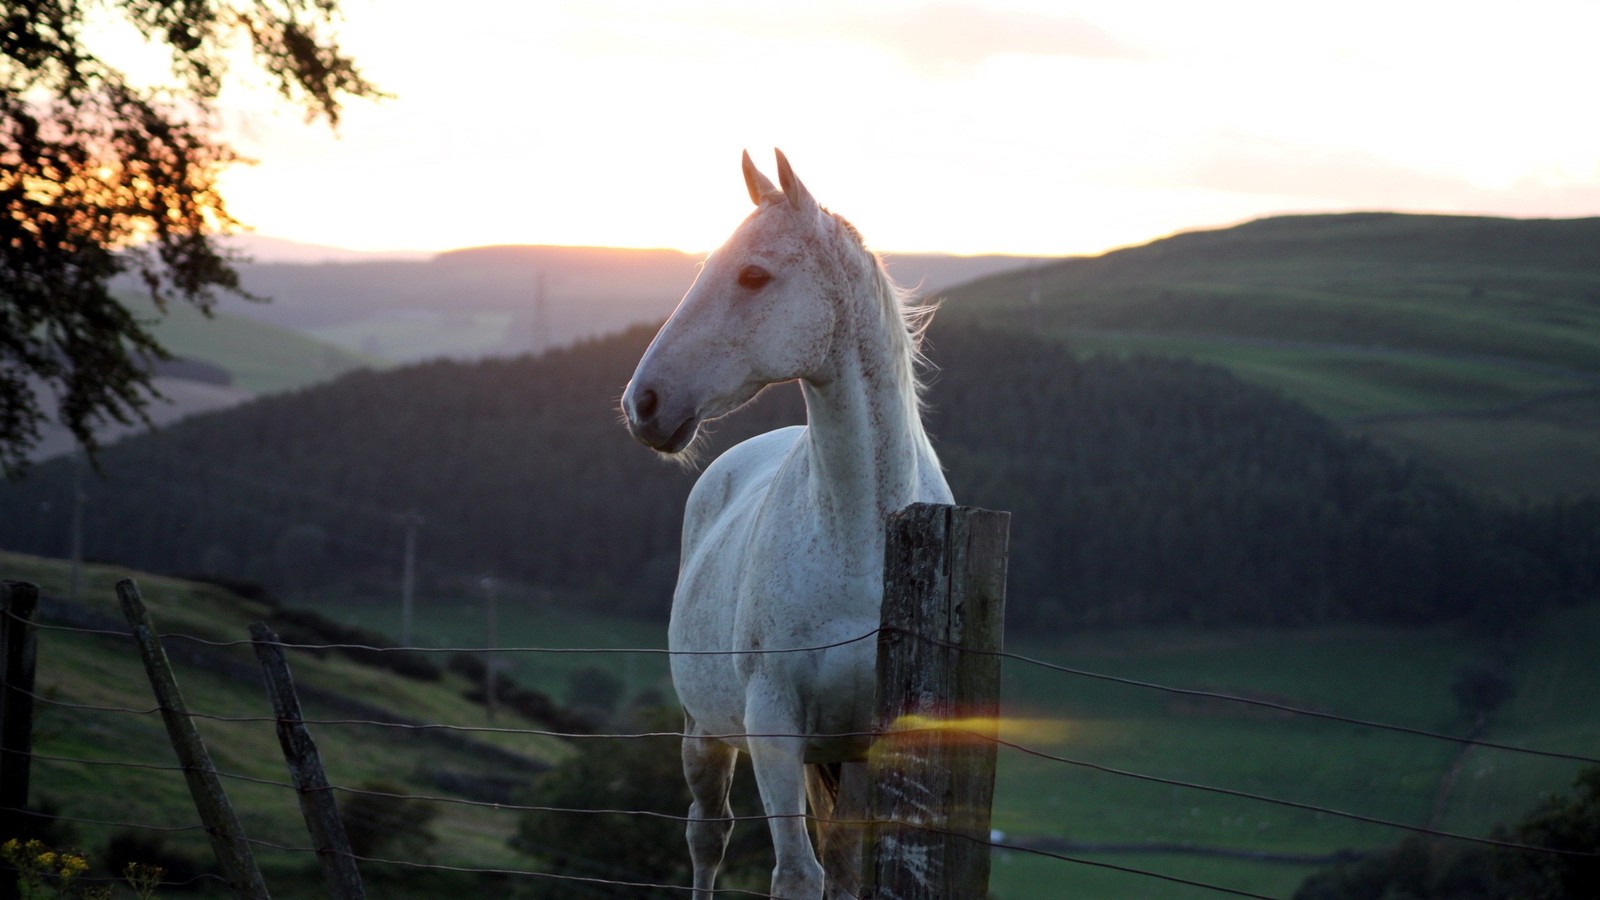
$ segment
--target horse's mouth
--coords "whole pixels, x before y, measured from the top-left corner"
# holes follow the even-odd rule
[[[648,439],[643,442],[658,452],[670,455],[680,453],[692,443],[697,433],[699,420],[696,416],[690,416],[674,431],[659,442]]]

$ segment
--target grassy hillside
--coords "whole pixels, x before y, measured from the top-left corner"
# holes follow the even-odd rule
[[[1014,513],[1013,623],[1056,629],[1072,624],[1423,621],[1493,613],[1596,589],[1595,546],[1585,535],[1600,522],[1600,504],[1528,510],[1499,508],[1342,434],[1312,412],[1216,368],[1179,360],[1074,359],[1049,340],[937,322],[930,338],[938,370],[927,419],[956,497]],[[396,515],[414,509],[427,519],[419,548],[423,595],[479,594],[483,574],[526,583],[608,612],[664,617],[676,568],[682,508],[694,474],[662,463],[628,436],[616,421],[615,398],[650,336],[638,330],[535,358],[428,365],[361,374],[173,425],[160,434],[124,441],[102,455],[102,477],[86,481],[85,545],[93,555],[155,571],[216,573],[258,581],[294,597],[340,596],[365,579],[391,585],[403,536]],[[64,555],[71,526],[73,470],[53,463],[0,490],[0,546],[41,555]],[[780,387],[718,427],[708,457],[740,438],[803,418],[798,390]]]
[[[170,304],[165,315],[159,318],[148,297],[129,295],[122,301],[138,315],[154,320],[151,329],[158,341],[175,356],[210,363],[225,369],[233,378],[233,385],[258,394],[294,389],[329,380],[345,372],[375,364],[373,359],[293,331],[220,310],[209,317],[186,303]]]
[[[1544,794],[1566,789],[1581,764],[1485,749],[1101,681],[1008,659],[1004,664],[1003,738],[1032,750],[1140,774],[1245,791],[1410,824],[1480,836],[1522,814]],[[1007,649],[1033,658],[1111,676],[1226,693],[1358,718],[1453,734],[1466,734],[1471,724],[1450,690],[1463,670],[1508,656],[1513,697],[1491,719],[1484,740],[1592,756],[1600,742],[1600,719],[1589,700],[1600,688],[1590,648],[1600,641],[1600,606],[1592,604],[1542,615],[1513,643],[1448,627],[1404,628],[1337,626],[1289,630],[1256,628],[1108,630],[1018,640]],[[1008,843],[1286,898],[1316,863],[1238,859],[1214,854],[1135,849],[1158,844],[1312,857],[1388,847],[1408,832],[1342,818],[1103,773],[1001,747],[993,823]],[[1047,900],[1061,896],[1187,900],[1207,892],[1106,869],[1014,852],[999,852],[994,862],[993,895],[1001,900]],[[661,647],[665,628],[565,611],[515,607],[499,619],[505,644]],[[482,627],[481,607],[438,601],[418,611],[417,625],[441,643],[472,640]],[[627,655],[606,662],[634,691],[657,690],[671,697],[663,659]],[[575,660],[517,654],[518,677],[558,694]],[[395,606],[347,603],[324,608],[341,620],[394,633],[399,624]],[[1434,818],[1443,778],[1460,757],[1463,771]]]
[[[1030,748],[1119,770],[1245,791],[1408,824],[1479,836],[1526,813],[1545,794],[1566,790],[1582,764],[1454,744],[1250,707],[1089,680],[1008,660],[1005,664],[1007,714],[1019,720],[1011,739]],[[1466,734],[1469,724],[1450,688],[1464,667],[1495,658],[1504,648],[1448,629],[1340,628],[1285,631],[1235,629],[1106,632],[1021,644],[1011,649],[1069,666],[1139,680],[1224,692],[1359,718],[1454,734]],[[1388,847],[1408,833],[1333,816],[1093,771],[1001,748],[994,823],[1010,840],[1100,861],[1286,898],[1314,867],[1304,863],[1246,860],[1177,852],[1135,852],[1137,845],[1166,844],[1315,856]],[[1600,638],[1600,606],[1592,605],[1543,615],[1514,647],[1509,671],[1516,693],[1491,719],[1484,740],[1592,756],[1600,745],[1600,721],[1590,700],[1600,688],[1591,649]],[[1002,852],[995,866],[995,896],[1007,900],[1052,896],[1193,898],[1208,892],[1083,865]],[[1464,754],[1461,773],[1435,818],[1444,773]],[[1094,852],[1092,844],[1129,844],[1126,852]]]
[[[179,829],[198,821],[159,717],[150,713],[155,702],[135,648],[129,638],[45,628],[39,633],[36,724],[32,800],[56,805],[59,815],[90,822],[129,823]],[[254,850],[275,896],[304,899],[324,895],[307,855],[282,853],[269,846],[305,847],[309,840],[280,754],[256,660],[248,646],[215,649],[169,636],[165,641],[188,706],[203,717],[246,717],[252,721],[199,720],[198,724],[248,836],[265,843]],[[387,780],[416,795],[461,796],[453,781],[490,776],[521,782],[574,752],[566,743],[543,737],[489,732],[440,738],[436,734],[358,725],[311,726],[332,783],[343,788]],[[291,652],[289,663],[308,719],[374,719],[510,728],[549,728],[505,710],[492,720],[483,706],[462,698],[473,687],[453,672],[434,682],[403,678],[334,653]],[[278,620],[278,610],[208,585],[138,574],[140,589],[160,632],[226,642],[247,640],[249,622]],[[47,596],[38,619],[44,624],[126,632],[113,590],[114,581],[136,573],[105,566],[88,566],[81,604],[67,604],[68,569],[60,562],[0,552],[0,577],[38,582]],[[528,861],[509,850],[505,842],[515,828],[515,815],[459,804],[439,804],[433,862],[468,866],[526,868]],[[86,823],[77,825],[77,843],[95,859],[120,827]],[[209,860],[203,832],[173,831],[165,840],[175,850]],[[388,885],[382,896],[428,896],[400,892]]]
[[[1128,772],[1237,790],[1479,836],[1569,783],[1580,764],[1482,749],[1091,679],[1008,659],[1005,666],[1002,738],[1032,750]],[[1336,626],[1289,630],[1255,628],[1114,630],[1021,640],[1007,648],[1030,657],[1106,675],[1232,694],[1457,735],[1470,727],[1450,688],[1465,667],[1508,655],[1513,698],[1491,717],[1486,740],[1588,755],[1600,744],[1600,718],[1590,701],[1600,684],[1590,656],[1600,636],[1600,605],[1552,610],[1531,623],[1513,643],[1447,628]],[[1404,835],[1395,829],[1102,772],[1001,747],[993,823],[1008,843],[1286,898],[1315,865],[1176,851],[1170,845],[1310,857],[1389,846]],[[158,718],[86,707],[149,710],[154,702],[128,639],[47,629],[41,632],[34,793],[71,818],[184,828],[195,818],[180,777],[172,770],[95,766],[78,759],[169,768],[174,762]],[[448,745],[384,728],[313,726],[333,783],[344,787],[384,778],[417,795],[452,796],[440,774],[516,777],[574,752],[564,744],[525,735],[483,734]],[[459,696],[468,686],[453,674],[436,683],[415,682],[332,655],[292,654],[291,664],[310,719],[370,718],[371,706],[411,720],[517,728],[532,724],[503,713],[495,720]],[[269,721],[204,721],[199,724],[220,769],[233,775],[226,785],[252,839],[304,847],[305,832],[289,790],[253,781],[287,781]],[[1188,899],[1196,889],[1083,864],[1002,850],[994,863],[994,896],[1007,900],[1044,900],[1062,895]],[[220,641],[240,640],[249,621],[272,618],[275,610],[213,587],[137,574],[160,630]],[[660,628],[546,608],[510,589],[501,610],[503,645],[659,647]],[[254,718],[270,715],[249,651],[241,646],[196,657],[192,643],[167,638],[189,706],[203,714]],[[515,814],[441,803],[433,862],[470,867],[529,867],[504,844],[515,827]],[[43,621],[120,630],[111,586],[126,570],[92,566],[81,609],[48,602]],[[476,644],[483,611],[463,600],[422,605],[416,623],[437,644]],[[304,857],[257,849],[275,897],[320,896]],[[631,692],[664,691],[659,657],[579,657],[625,679]],[[51,595],[66,592],[66,567],[57,561],[0,553],[0,576],[39,581]],[[526,662],[543,654],[508,654],[538,686],[559,693],[573,662]],[[388,630],[398,627],[391,608],[347,604],[322,611],[346,622]],[[80,824],[80,844],[95,854],[117,827]],[[1435,816],[1442,779],[1460,757],[1462,774]],[[203,855],[200,836],[182,831],[168,837],[174,847]],[[529,770],[520,773],[479,742],[529,759]],[[382,896],[408,897],[403,885],[381,881]]]
[[[948,293],[947,314],[973,314],[1006,327],[1051,333],[1068,340],[1078,351],[1175,355],[1218,363],[1249,380],[1275,388],[1367,436],[1508,495],[1543,497],[1600,492],[1600,419],[1589,415],[1600,386],[1600,219],[1526,221],[1465,217],[1354,214],[1269,218],[1231,229],[1185,234],[1089,259],[1072,260],[977,281]]]

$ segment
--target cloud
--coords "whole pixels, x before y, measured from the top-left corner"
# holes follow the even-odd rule
[[[1176,161],[1156,178],[1177,187],[1241,194],[1316,199],[1382,207],[1426,207],[1452,204],[1483,193],[1484,189],[1461,177],[1426,171],[1358,150],[1304,146],[1258,137],[1226,135],[1217,137],[1187,158]]]
[[[1095,59],[1137,59],[1143,54],[1089,20],[1074,16],[1045,15],[1018,11],[1003,11],[953,3],[936,3],[884,13],[873,14],[843,24],[858,37],[895,51],[917,69],[941,74],[972,68],[992,58],[1004,55],[1060,56]]]
[[[1485,183],[1441,167],[1436,170],[1409,164],[1360,149],[1321,147],[1228,132],[1214,136],[1185,155],[1165,163],[1122,168],[1116,180],[1159,189],[1196,190],[1266,201],[1267,206],[1285,209],[1374,209],[1524,216],[1593,216],[1600,213],[1600,169],[1592,173],[1551,172],[1524,176],[1503,184]]]
[[[686,7],[667,6],[641,19],[636,11],[625,18],[600,0],[585,7],[594,31],[585,38],[589,44],[614,50],[631,40],[643,52],[682,51],[683,45],[662,40],[663,28],[675,30],[673,42],[707,40],[700,49],[717,53],[732,38],[735,47],[755,42],[771,45],[785,43],[806,45],[811,52],[827,53],[830,45],[853,44],[891,52],[920,74],[958,75],[999,56],[1022,55],[1110,60],[1142,58],[1147,54],[1084,17],[987,8],[958,2],[883,5],[848,3],[796,4],[724,4],[716,0]]]

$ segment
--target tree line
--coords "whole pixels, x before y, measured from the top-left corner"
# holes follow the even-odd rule
[[[953,315],[933,328],[927,422],[959,502],[1013,511],[1009,616],[1018,624],[1258,623],[1299,624],[1346,620],[1422,622],[1471,617],[1490,627],[1517,621],[1533,605],[1594,597],[1600,584],[1600,500],[1508,509],[1349,435],[1305,408],[1208,365],[1161,358],[1075,357],[1057,342],[989,329]],[[695,477],[635,444],[617,421],[616,400],[651,333],[638,328],[533,358],[424,364],[386,373],[357,372],[338,381],[193,419],[110,448],[102,457],[103,476],[86,478],[85,552],[93,557],[164,572],[221,575],[266,583],[293,600],[336,589],[392,593],[400,570],[404,514],[418,513],[422,590],[444,590],[487,573],[548,588],[595,609],[663,618],[670,602],[683,503]],[[0,490],[0,542],[15,551],[68,555],[73,472],[59,460]],[[779,385],[714,429],[712,454],[749,435],[804,419],[799,392]]]

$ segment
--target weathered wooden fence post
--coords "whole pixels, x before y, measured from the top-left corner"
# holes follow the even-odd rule
[[[23,836],[27,825],[31,762],[31,747],[36,661],[36,632],[33,622],[39,594],[37,586],[29,583],[6,581],[0,583],[0,675],[5,679],[0,694],[0,841]],[[7,868],[0,871],[0,900],[18,898],[17,872]]]
[[[269,900],[270,896],[255,862],[247,839],[224,792],[217,772],[188,712],[167,657],[135,582],[125,579],[117,583],[116,588],[123,610],[139,649],[171,741],[178,756],[198,812],[206,829],[217,862],[237,896],[246,900]]]
[[[364,888],[354,857],[315,743],[304,724],[301,708],[279,637],[264,623],[257,622],[250,626],[254,648],[266,678],[268,692],[277,720],[277,735],[296,786],[300,807],[314,842],[319,862],[333,900],[364,900]]]
[[[885,593],[878,650],[878,690],[875,727],[881,734],[869,756],[862,900],[963,900],[986,897],[990,863],[988,846],[998,727],[1000,668],[1010,513],[947,505],[915,504],[889,518],[885,558]]]

